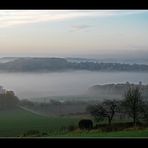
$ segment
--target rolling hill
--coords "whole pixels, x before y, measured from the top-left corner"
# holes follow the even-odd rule
[[[0,63],[0,72],[48,72],[57,71],[76,70],[80,70],[99,71],[137,71],[135,72],[142,71],[148,71],[148,65],[142,64],[130,64],[112,63],[102,63],[91,61],[72,62],[71,62],[65,58],[44,58],[38,57],[40,58],[34,58],[29,57],[25,58],[19,58],[8,61],[9,62]]]
[[[48,117],[39,115],[25,110],[21,108],[17,107],[17,108],[1,110],[0,113],[0,137],[17,137],[21,136],[25,133],[29,131],[34,130],[38,131],[42,133],[52,133],[57,131],[64,127],[72,125],[77,125],[78,119],[69,117],[64,117],[54,116]]]

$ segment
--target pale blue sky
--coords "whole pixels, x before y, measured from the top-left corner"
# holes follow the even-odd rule
[[[56,11],[48,10],[0,10],[0,55],[3,56],[65,56],[63,57],[72,56],[97,56],[102,55],[104,56],[121,54],[132,54],[136,53],[138,55],[139,53],[144,55],[148,53],[148,10],[84,10],[60,10]]]

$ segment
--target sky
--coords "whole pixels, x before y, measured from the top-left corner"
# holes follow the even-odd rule
[[[95,57],[99,56],[108,57],[116,57],[129,56],[133,57],[137,56],[146,57],[148,56],[148,10],[0,10],[0,57],[29,56],[54,57]]]

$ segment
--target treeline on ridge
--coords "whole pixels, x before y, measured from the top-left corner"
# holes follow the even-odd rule
[[[105,63],[87,62],[77,62],[79,63],[73,62],[69,62],[64,58],[18,58],[13,61],[8,62],[4,63],[0,63],[0,71],[25,72],[37,72],[52,71],[56,71],[75,70],[82,70],[99,71],[148,71],[148,65],[140,64],[130,64],[112,63]]]

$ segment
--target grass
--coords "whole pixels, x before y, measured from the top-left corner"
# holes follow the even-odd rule
[[[33,135],[36,137],[41,136],[41,132],[45,134],[42,136],[49,137],[79,137],[83,138],[92,137],[99,137],[97,138],[104,137],[148,137],[148,128],[144,128],[143,130],[139,129],[130,128],[123,131],[104,132],[100,130],[96,129],[88,131],[86,130],[73,129],[74,126],[75,128],[78,124],[78,121],[85,117],[79,116],[67,116],[63,117],[57,116],[49,117],[38,115],[35,114],[25,110],[19,108],[8,110],[0,110],[0,137],[19,137],[24,136],[24,133],[26,133],[26,136]],[[67,131],[68,127],[69,129],[71,128],[72,130]]]
[[[96,137],[94,138],[98,137],[99,138],[106,137],[104,138],[108,137],[106,138],[119,137],[148,137],[148,129],[144,129],[146,130],[139,130],[125,131],[109,132],[104,132],[97,130],[85,131],[75,130],[77,131],[67,132],[66,134],[66,132],[60,135],[53,135],[56,137],[74,137],[87,138],[91,138]]]
[[[0,113],[0,137],[14,137],[19,136],[26,132],[30,130],[36,130],[40,132],[51,133],[55,131],[59,131],[61,128],[72,125],[75,126],[76,126],[79,120],[78,118],[70,117],[48,117],[37,115],[19,108],[11,110],[1,110]]]

